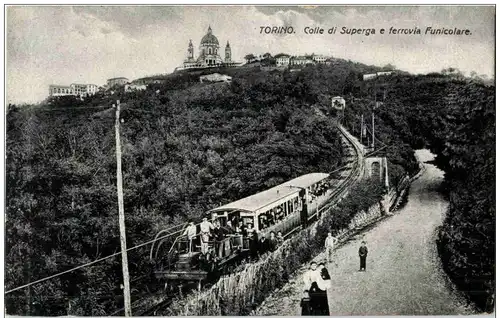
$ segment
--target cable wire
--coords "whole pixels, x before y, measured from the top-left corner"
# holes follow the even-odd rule
[[[116,256],[121,255],[121,252],[118,252],[107,256],[93,261],[59,273],[31,282],[21,286],[16,287],[5,292],[4,294],[8,294],[17,290],[19,290],[51,279],[60,276],[74,271],[103,261],[112,258]],[[131,251],[144,246],[148,245],[157,241],[180,233],[183,230],[177,231],[170,233],[166,235],[146,242],[127,249],[126,252]],[[181,226],[177,225],[170,228],[171,229]]]

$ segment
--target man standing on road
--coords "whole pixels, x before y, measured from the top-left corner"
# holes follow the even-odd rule
[[[327,260],[328,263],[331,263],[333,261],[334,253],[334,248],[338,241],[337,239],[333,237],[331,232],[328,232],[327,237],[325,240],[325,245]]]
[[[360,271],[366,271],[366,260],[368,252],[368,250],[366,246],[366,242],[362,240],[362,244],[358,251],[360,259]]]

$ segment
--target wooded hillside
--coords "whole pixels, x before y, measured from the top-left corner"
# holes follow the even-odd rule
[[[315,115],[311,108],[314,96],[305,80],[292,73],[249,73],[231,84],[186,84],[186,88],[171,89],[168,85],[154,87],[142,92],[126,94],[118,92],[111,96],[96,96],[84,102],[67,97],[54,100],[40,107],[9,107],[7,118],[7,199],[6,290],[53,274],[119,251],[119,239],[116,197],[116,166],[114,136],[114,110],[110,107],[117,98],[121,100],[123,122],[121,126],[127,239],[130,247],[151,239],[160,230],[191,218],[198,218],[208,209],[252,194],[306,173],[332,171],[339,165],[343,156],[339,135],[330,119]],[[7,313],[12,314],[51,315],[108,315],[122,306],[120,285],[121,277],[120,257],[98,264],[7,295]],[[146,248],[129,253],[131,279],[147,276],[132,285],[134,295],[150,282]]]
[[[150,240],[161,229],[197,217],[209,209],[260,191],[305,173],[331,171],[340,165],[343,155],[339,136],[330,117],[316,116],[313,107],[329,112],[330,97],[340,95],[348,100],[344,123],[355,135],[359,135],[359,115],[369,116],[373,101],[375,82],[386,86],[387,92],[384,104],[375,112],[377,145],[386,145],[380,154],[389,157],[391,183],[406,173],[415,173],[418,168],[412,149],[427,146],[438,155],[436,162],[445,172],[451,204],[439,244],[445,269],[463,290],[481,291],[470,297],[484,308],[493,287],[494,243],[494,116],[494,88],[441,75],[413,76],[401,74],[367,83],[361,80],[362,74],[383,70],[379,68],[341,60],[336,65],[308,67],[299,72],[279,71],[264,72],[258,68],[228,69],[224,73],[233,77],[233,83],[199,84],[198,74],[185,73],[166,77],[164,83],[150,85],[146,91],[126,93],[118,91],[111,95],[97,95],[82,102],[70,97],[56,99],[39,106],[9,107],[7,118],[6,201],[6,290],[120,251],[116,201],[116,170],[113,102],[121,101],[123,122],[121,126],[128,247]],[[55,279],[6,295],[7,314],[23,315],[107,315],[122,307],[120,258],[115,258]],[[129,254],[133,299],[151,282],[146,247]]]

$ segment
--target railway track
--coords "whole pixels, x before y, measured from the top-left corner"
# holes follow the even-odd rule
[[[345,179],[341,180],[322,207],[319,208],[317,212],[309,217],[309,221],[312,222],[319,219],[323,213],[327,212],[331,209],[346,196],[353,185],[363,177],[364,169],[364,155],[363,146],[342,126],[338,123],[338,127],[343,139],[343,143],[349,151],[350,157],[354,160],[347,165],[351,168]],[[159,313],[161,314],[166,309],[176,300],[179,294],[166,291],[165,290],[163,295],[157,295],[159,299],[153,305],[145,306],[141,299],[137,301],[134,311],[134,316],[155,316]],[[287,239],[293,234],[302,229],[299,225],[296,229],[288,233],[285,238]]]
[[[333,192],[330,194],[329,198],[323,206],[319,208],[317,212],[309,217],[309,222],[316,220],[324,213],[328,211],[343,199],[348,193],[351,186],[352,186],[363,177],[364,171],[364,155],[363,146],[342,126],[338,123],[337,127],[342,135],[344,144],[349,149],[350,155],[354,157],[354,161],[348,165],[352,166],[349,173],[345,179],[340,181]],[[298,227],[294,230],[287,234],[287,236],[291,236],[302,228]]]
[[[354,152],[355,159],[352,165],[352,169],[347,177],[332,194],[328,203],[323,206],[319,211],[320,213],[330,208],[339,202],[343,198],[347,195],[351,186],[362,178],[364,173],[364,152],[363,147],[344,127],[339,124],[338,128],[342,135],[346,143],[351,145],[350,149]]]

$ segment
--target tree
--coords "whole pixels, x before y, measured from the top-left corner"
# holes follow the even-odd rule
[[[392,71],[396,70],[396,67],[393,65],[389,63],[390,64],[387,64],[381,68],[385,71]]]
[[[248,63],[249,63],[255,59],[255,56],[252,54],[246,54],[248,55],[244,55],[246,56],[244,57],[247,62]]]

